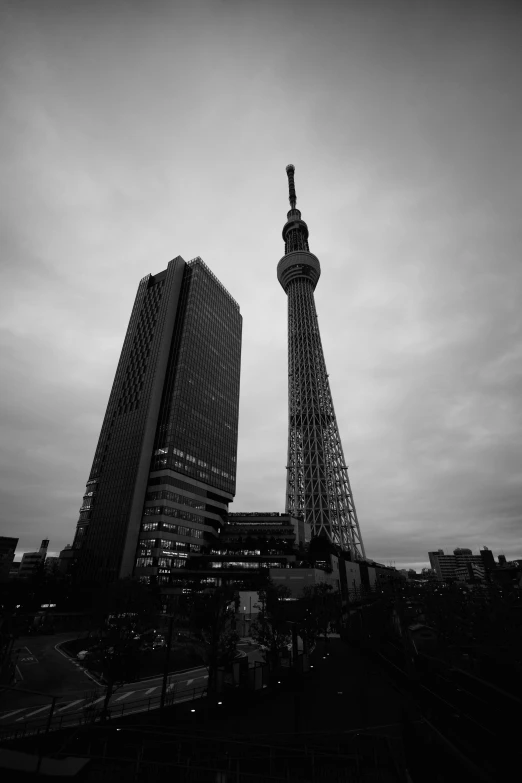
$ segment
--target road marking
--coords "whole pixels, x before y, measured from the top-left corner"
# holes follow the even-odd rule
[[[159,686],[155,686],[155,687],[150,688],[144,692],[146,696],[153,692]]]
[[[130,696],[135,692],[133,691],[129,691],[131,692],[127,692],[122,695],[114,700],[116,702],[122,701]]]
[[[97,703],[104,700],[105,698],[105,693],[104,695],[93,701],[88,702],[85,706],[86,708],[92,706]]]
[[[73,706],[78,704],[83,701],[85,700],[83,698],[72,702],[61,708],[56,711],[59,712],[60,712],[65,710]]]
[[[28,708],[26,707],[22,708],[20,708],[18,709],[1,716],[0,715],[0,719],[3,719],[8,718]]]
[[[75,637],[70,638],[72,639],[66,639],[54,645],[54,649],[69,661],[77,665],[75,660],[60,649],[60,645],[68,641],[72,641]],[[82,672],[91,680],[98,686],[102,686],[102,683],[98,680],[88,671],[84,668],[78,665]]]
[[[193,682],[194,682],[194,679],[188,679],[186,682],[187,687],[189,685]]]
[[[21,721],[26,719],[27,718],[37,714],[47,709],[51,709],[51,704],[48,704],[22,717],[17,719],[17,721]]]

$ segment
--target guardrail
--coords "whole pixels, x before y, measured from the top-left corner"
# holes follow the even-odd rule
[[[147,713],[161,708],[161,691],[153,696],[118,703],[118,690],[113,695],[106,711],[104,708],[105,691],[97,689],[88,693],[72,712],[67,705],[56,706],[56,699],[41,705],[36,704],[26,709],[39,712],[37,717],[24,721],[15,718],[15,723],[0,727],[0,742],[15,740],[34,735],[42,735],[76,726],[83,726],[118,720],[137,713]],[[245,658],[235,661],[230,670],[221,669],[217,672],[215,681],[216,693],[222,693],[228,688],[241,687],[249,692],[268,688],[271,681],[279,677],[284,678],[292,673],[303,675],[310,670],[309,655],[300,652],[294,662],[291,657],[280,659],[276,662],[257,662],[249,667]],[[191,688],[178,688],[174,682],[167,686],[165,706],[170,706],[203,698],[207,695],[207,685]],[[67,714],[59,714],[67,709]]]
[[[109,721],[126,717],[130,715],[160,709],[161,693],[157,695],[123,704],[110,704],[105,715],[102,703],[104,693],[76,710],[65,715],[57,715],[58,711],[23,722],[18,727],[11,724],[0,729],[0,741],[14,740],[33,735],[41,735],[75,726],[87,725],[100,722],[104,719]],[[180,689],[173,688],[167,691],[165,705],[169,706],[203,698],[207,693],[207,686],[201,686],[196,688]],[[50,703],[49,710],[53,709]],[[34,705],[37,710],[39,705]]]

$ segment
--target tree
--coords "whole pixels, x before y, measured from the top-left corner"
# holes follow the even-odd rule
[[[236,655],[239,638],[235,630],[235,616],[238,597],[236,591],[227,585],[213,589],[200,591],[194,589],[188,594],[182,596],[179,605],[179,611],[186,619],[194,649],[198,652],[208,671],[208,688],[210,692],[215,686],[217,667],[231,665]]]
[[[110,699],[115,689],[124,683],[132,680],[137,676],[143,655],[140,649],[142,635],[147,632],[154,631],[153,625],[157,621],[160,607],[157,594],[137,579],[127,578],[113,583],[95,597],[93,608],[93,617],[99,638],[99,642],[90,658],[90,665],[102,674],[107,684],[107,688],[102,713],[102,720],[106,718]]]
[[[323,634],[326,643],[328,630],[331,624],[337,625],[341,621],[342,606],[339,591],[334,591],[332,585],[327,583],[318,583],[304,588],[303,592],[304,596],[302,600],[303,622],[303,631],[309,643]]]
[[[287,587],[280,585],[276,586],[270,579],[265,587],[259,592],[262,609],[257,618],[252,624],[251,632],[254,639],[265,648],[265,658],[275,663],[281,654],[287,647],[291,638],[288,620],[288,613],[285,600],[291,596],[291,592]]]

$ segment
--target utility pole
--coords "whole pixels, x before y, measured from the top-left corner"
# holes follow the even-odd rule
[[[170,663],[170,655],[174,623],[175,615],[171,614],[169,621],[169,628],[166,648],[165,661],[161,694],[160,709],[163,710],[165,705],[166,694]]]

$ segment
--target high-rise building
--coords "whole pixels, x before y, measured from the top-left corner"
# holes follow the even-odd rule
[[[278,263],[277,272],[278,279],[288,298],[289,416],[286,510],[293,517],[303,516],[315,536],[325,536],[357,560],[365,557],[365,553],[336,419],[323,351],[314,298],[314,293],[321,271],[318,258],[308,250],[308,228],[296,206],[296,196],[293,164],[286,167],[288,177],[290,209],[282,234],[285,244],[285,254]]]
[[[199,257],[187,263],[179,255],[161,273],[144,277],[140,282],[81,508],[73,547],[79,556],[76,572],[80,579],[105,583],[134,574],[144,581],[168,585],[172,574],[182,570],[190,553],[202,551],[217,534],[235,492],[242,319],[237,303]]]

